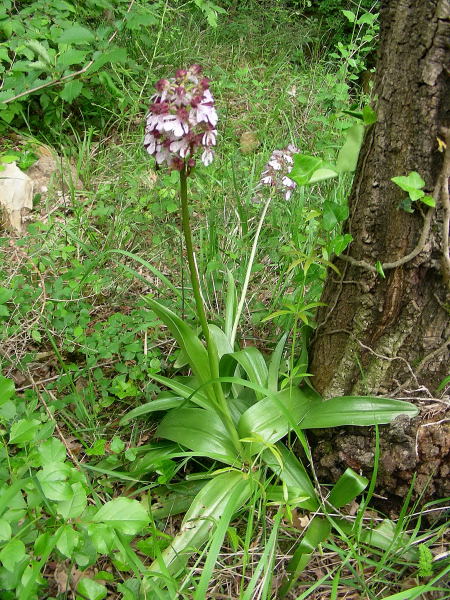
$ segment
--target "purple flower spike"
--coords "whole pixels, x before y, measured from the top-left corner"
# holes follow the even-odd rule
[[[166,164],[171,169],[182,170],[186,168],[188,172],[195,164],[195,156],[200,150],[202,163],[207,166],[213,161],[214,155],[213,147],[216,143],[217,132],[216,127],[218,119],[214,104],[214,100],[209,88],[209,80],[205,78],[199,79],[202,69],[200,65],[195,64],[187,69],[178,69],[173,77],[169,79],[160,79],[155,85],[157,92],[151,99],[152,103],[147,114],[144,142],[144,147],[150,155],[154,156],[158,164]]]

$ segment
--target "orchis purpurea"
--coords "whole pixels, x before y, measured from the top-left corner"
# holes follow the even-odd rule
[[[180,171],[185,170],[189,171],[195,164],[195,155],[201,150],[201,160],[205,166],[209,165],[215,156],[212,148],[216,143],[216,127],[218,119],[214,104],[214,100],[209,88],[209,80],[202,76],[202,69],[200,65],[195,64],[187,69],[178,69],[173,77],[169,79],[160,79],[156,84],[157,93],[152,96],[148,114],[146,120],[144,146],[148,153],[155,157],[157,164],[161,165],[165,163],[172,169]]]
[[[274,150],[268,162],[265,166],[261,176],[258,188],[265,186],[270,186],[272,190],[284,196],[285,200],[289,200],[297,184],[287,176],[292,169],[294,163],[293,159],[293,155],[300,152],[294,145],[291,144],[282,150]]]

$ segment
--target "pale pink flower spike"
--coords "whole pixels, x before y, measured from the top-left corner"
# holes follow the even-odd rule
[[[263,186],[270,186],[274,192],[284,195],[285,200],[289,200],[297,184],[287,176],[293,168],[293,155],[300,152],[294,145],[290,144],[287,148],[280,150],[274,150],[262,173],[258,187],[259,189]],[[254,200],[259,201],[258,195]]]

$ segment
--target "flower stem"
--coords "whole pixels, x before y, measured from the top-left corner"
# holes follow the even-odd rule
[[[243,308],[249,283],[258,243],[259,237],[266,213],[272,198],[269,197],[264,206],[260,217],[255,235],[249,260],[243,286],[239,303],[237,308],[230,339],[231,346],[234,347],[235,340],[239,323]]]
[[[219,378],[219,366],[217,350],[215,346],[214,341],[210,334],[203,302],[200,290],[200,285],[198,273],[195,262],[189,216],[189,212],[187,194],[187,171],[185,166],[180,172],[180,192],[182,219],[182,226],[185,242],[190,275],[196,307],[207,349],[211,377],[214,381]],[[242,446],[235,426],[232,419],[228,404],[225,398],[222,387],[219,381],[215,381],[213,385],[218,409],[223,422],[229,434],[238,453],[242,453]]]

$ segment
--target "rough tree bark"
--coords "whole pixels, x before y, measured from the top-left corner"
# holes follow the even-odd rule
[[[325,396],[369,394],[411,398],[420,405],[421,415],[415,422],[401,421],[383,429],[380,489],[403,496],[415,470],[418,474],[415,485],[417,494],[426,487],[426,495],[450,495],[450,426],[448,396],[436,394],[437,385],[450,373],[450,266],[448,244],[450,209],[448,183],[450,172],[450,0],[383,0],[381,10],[381,37],[375,85],[377,121],[366,133],[350,198],[350,217],[345,228],[354,238],[347,255],[334,261],[342,274],[340,279],[333,272],[328,276],[322,299],[327,304],[318,314],[319,325],[312,346],[312,371],[316,388]],[[373,461],[373,433],[355,428],[333,433],[330,440],[322,439],[317,445],[316,456],[321,474],[336,477],[344,466],[369,470]],[[398,207],[406,194],[391,181],[391,177],[407,174],[416,170],[426,182],[425,190],[436,199],[436,209],[416,205],[413,215]],[[384,262],[385,280],[373,270],[376,261]]]

